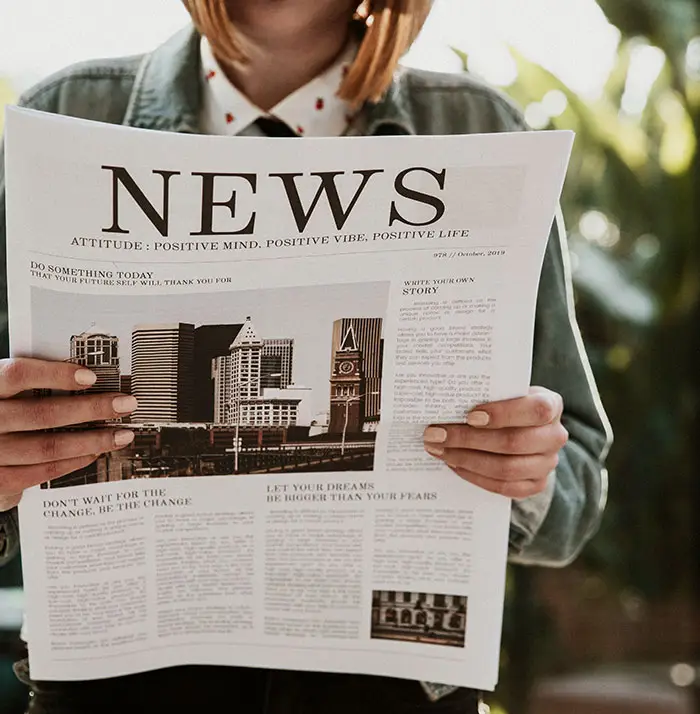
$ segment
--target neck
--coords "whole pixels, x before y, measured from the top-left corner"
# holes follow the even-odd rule
[[[332,17],[322,26],[308,22],[287,33],[266,32],[264,23],[256,29],[236,22],[236,30],[248,59],[246,63],[231,63],[222,58],[217,58],[231,82],[256,105],[267,112],[285,98],[327,69],[337,58],[348,42],[350,26]]]

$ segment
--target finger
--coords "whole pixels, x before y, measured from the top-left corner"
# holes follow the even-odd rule
[[[89,465],[98,459],[100,455],[92,455],[83,457],[51,462],[47,464],[37,464],[29,466],[6,466],[0,467],[0,494],[11,494],[7,497],[42,483],[76,471]]]
[[[469,449],[504,454],[539,454],[560,450],[568,440],[568,433],[558,420],[545,426],[520,428],[514,427],[499,429],[480,429],[461,424],[433,426],[427,428],[424,434],[426,447],[431,446],[433,454],[440,449]]]
[[[563,411],[563,401],[561,395],[542,388],[532,388],[530,394],[524,397],[480,405],[468,413],[466,420],[472,427],[481,428],[498,429],[512,427],[526,427],[539,426],[551,423],[559,419]]]
[[[20,493],[7,496],[0,496],[0,513],[2,513],[10,510],[19,504],[23,495]]]
[[[0,437],[0,464],[6,466],[40,464],[103,453],[123,448],[134,441],[134,432],[129,430],[105,430],[84,431],[69,433],[54,432],[50,433],[5,435]]]
[[[473,450],[457,449],[447,449],[439,456],[449,467],[464,469],[490,479],[506,481],[536,480],[545,477],[555,469],[558,464],[559,458],[558,454],[512,455],[495,454]]]
[[[30,389],[51,389],[69,391],[85,389],[95,384],[97,378],[94,372],[73,363],[47,361],[26,358],[0,359],[0,398],[8,398]]]
[[[99,395],[10,400],[0,401],[0,433],[32,431],[55,428],[116,418],[132,412],[137,408],[137,402],[134,397],[116,394],[101,394]]]
[[[521,499],[533,496],[545,490],[547,485],[547,478],[514,482],[491,479],[470,471],[464,469],[452,468],[455,473],[465,480],[487,491],[514,499]]]

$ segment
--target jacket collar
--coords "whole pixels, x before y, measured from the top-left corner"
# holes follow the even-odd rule
[[[409,83],[410,79],[407,69],[399,67],[395,72],[391,83],[383,98],[377,104],[367,104],[364,110],[367,123],[366,136],[399,134],[416,135],[417,131],[412,115],[409,109]]]
[[[199,129],[199,115],[202,101],[200,80],[199,35],[189,26],[178,33],[154,51],[144,56],[136,76],[123,124],[139,128],[190,133],[197,133]]]
[[[178,33],[150,54],[145,55],[137,73],[123,124],[139,128],[188,133],[198,133],[202,103],[199,48],[200,40],[198,33],[190,26]],[[387,134],[417,134],[408,108],[407,87],[408,80],[405,70],[398,70],[385,96],[377,104],[367,104],[362,112],[364,128],[365,135]]]

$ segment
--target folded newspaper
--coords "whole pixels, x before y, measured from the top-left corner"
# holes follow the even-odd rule
[[[374,674],[493,690],[497,679],[510,513],[510,500],[474,487],[423,451],[422,431],[429,423],[464,422],[466,411],[479,403],[524,395],[529,385],[535,306],[540,269],[573,142],[570,132],[431,137],[390,137],[292,140],[179,135],[125,128],[16,109],[8,111],[6,141],[8,260],[12,354],[75,361],[98,374],[93,391],[124,392],[139,400],[127,426],[136,436],[129,448],[101,457],[94,465],[26,492],[20,511],[31,672],[39,680],[94,679],[183,664],[209,664]]]

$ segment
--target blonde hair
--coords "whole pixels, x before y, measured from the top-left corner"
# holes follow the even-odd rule
[[[363,0],[357,10],[355,17],[363,34],[358,52],[341,85],[338,95],[355,106],[359,106],[368,101],[376,102],[383,96],[390,84],[399,60],[409,48],[419,33],[429,13],[433,0]],[[246,63],[246,57],[227,12],[225,0],[183,0],[198,31],[208,39],[216,56],[230,62]]]

